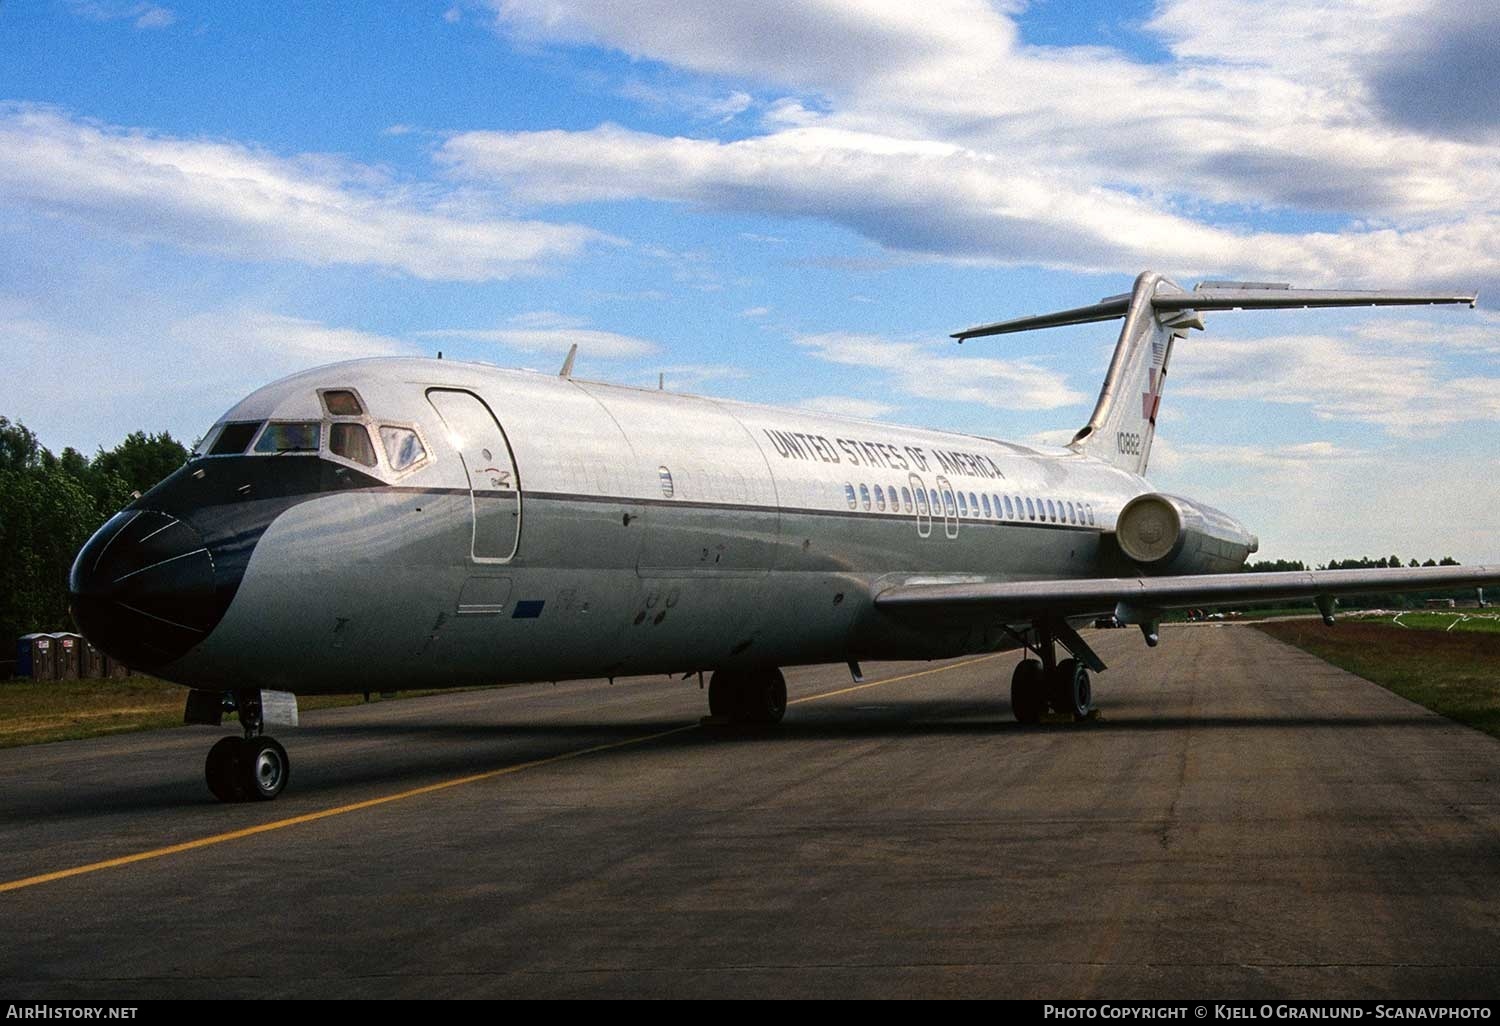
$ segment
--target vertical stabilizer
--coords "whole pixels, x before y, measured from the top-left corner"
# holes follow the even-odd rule
[[[1172,346],[1190,327],[1202,327],[1201,319],[1191,310],[1163,314],[1154,309],[1151,301],[1159,295],[1184,291],[1157,273],[1148,271],[1138,276],[1128,300],[1123,325],[1097,404],[1087,424],[1069,442],[1072,449],[1109,462],[1132,473],[1143,475],[1147,469]]]

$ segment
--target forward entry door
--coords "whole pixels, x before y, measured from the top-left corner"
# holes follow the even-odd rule
[[[473,528],[471,554],[475,562],[506,562],[514,556],[518,546],[521,518],[519,483],[511,450],[503,431],[489,407],[477,395],[463,390],[432,389],[427,392],[429,401],[442,419],[467,473],[471,495]]]

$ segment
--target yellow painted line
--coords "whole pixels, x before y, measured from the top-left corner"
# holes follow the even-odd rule
[[[274,821],[143,852],[7,882],[0,884],[1,893],[199,849],[395,802],[610,750],[649,742],[697,728],[695,723],[652,734],[590,747],[449,780],[358,802]]]
[[[0,883],[0,893],[10,892],[65,879],[187,852],[380,806],[469,784],[497,778],[598,753],[651,742],[699,728],[698,722],[650,734],[584,748],[327,809],[295,816],[116,858]],[[800,704],[959,668],[996,657],[989,655],[978,658],[799,699],[788,704]]]
[[[788,702],[788,706],[811,702],[885,685],[939,673],[972,665],[996,658],[1003,653],[992,653],[987,655],[947,665],[872,682],[868,682],[838,690],[801,698]]]

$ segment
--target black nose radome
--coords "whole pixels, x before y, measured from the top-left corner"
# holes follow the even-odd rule
[[[81,630],[94,645],[130,666],[148,669],[163,666],[182,656],[212,630],[222,615],[215,600],[214,562],[200,534],[188,524],[165,513],[147,510],[128,510],[114,516],[82,547],[68,578],[72,609]]]

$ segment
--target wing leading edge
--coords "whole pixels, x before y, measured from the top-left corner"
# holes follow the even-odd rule
[[[1128,578],[1067,579],[1011,582],[912,582],[887,588],[874,597],[876,607],[892,613],[924,613],[953,618],[1033,619],[1043,616],[1067,617],[1114,613],[1124,623],[1146,623],[1157,619],[1162,611],[1196,606],[1302,598],[1317,599],[1327,618],[1333,608],[1326,601],[1339,595],[1400,591],[1407,592],[1500,585],[1500,566],[1451,566],[1444,567],[1241,573]]]

